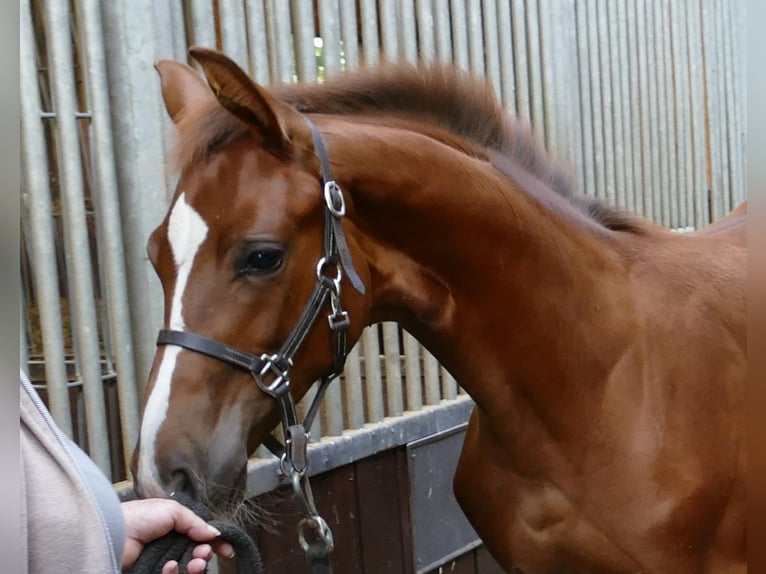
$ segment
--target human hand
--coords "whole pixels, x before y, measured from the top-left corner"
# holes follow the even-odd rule
[[[121,507],[125,518],[126,532],[126,539],[121,570],[125,571],[132,567],[146,544],[175,530],[200,543],[193,549],[192,558],[187,565],[188,574],[203,574],[214,553],[224,558],[232,558],[235,552],[230,544],[218,539],[220,532],[211,526],[189,509],[173,500],[156,498],[135,500],[122,503]],[[180,565],[174,561],[169,561],[163,566],[162,574],[178,574]]]

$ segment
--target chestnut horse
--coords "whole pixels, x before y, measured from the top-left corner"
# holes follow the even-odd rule
[[[267,89],[251,81],[231,60],[216,52],[193,47],[208,83],[186,64],[158,61],[164,103],[179,132],[173,161],[181,176],[168,214],[149,240],[148,253],[164,287],[166,333],[185,333],[253,353],[277,379],[289,371],[291,394],[301,398],[318,378],[336,367],[326,315],[334,316],[339,299],[346,314],[349,346],[368,324],[397,320],[439,359],[476,401],[453,485],[458,502],[488,548],[505,570],[532,573],[584,572],[685,574],[745,572],[745,456],[744,437],[746,210],[743,206],[721,223],[694,234],[678,234],[575,193],[568,171],[555,162],[520,121],[507,116],[488,86],[449,67],[387,66],[340,75],[320,85],[288,85]],[[178,487],[218,506],[242,497],[247,458],[278,423],[279,411],[266,383],[235,363],[171,338],[158,347],[145,398],[141,430],[132,468],[139,494],[162,496]],[[338,291],[318,306],[321,314],[279,371],[269,357],[284,346],[325,272],[314,272],[327,243],[328,212],[334,201],[340,257],[326,275],[343,274]],[[330,169],[341,192],[326,201],[321,184]]]

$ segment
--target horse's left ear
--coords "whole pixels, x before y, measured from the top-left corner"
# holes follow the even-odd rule
[[[262,136],[264,145],[281,155],[290,155],[291,144],[288,127],[297,122],[303,123],[299,113],[288,105],[271,96],[265,89],[253,82],[237,64],[222,53],[202,47],[195,46],[189,49],[189,54],[199,62],[211,88],[221,105]]]

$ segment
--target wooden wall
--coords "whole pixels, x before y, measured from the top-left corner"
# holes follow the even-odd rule
[[[387,451],[314,477],[311,481],[320,514],[325,518],[333,531],[336,548],[332,555],[334,572],[340,574],[414,574],[409,513],[409,480],[404,447]],[[291,499],[292,491],[287,487],[258,497],[265,521],[272,524],[264,526],[253,526],[248,529],[260,548],[267,574],[312,574],[297,541],[297,510]],[[434,574],[441,571],[456,574],[499,574],[503,572],[486,550],[481,546],[434,570]]]

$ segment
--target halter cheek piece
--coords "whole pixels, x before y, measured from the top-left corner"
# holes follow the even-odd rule
[[[329,383],[341,373],[348,353],[347,337],[349,324],[348,313],[341,308],[341,283],[344,270],[355,289],[364,295],[365,287],[354,268],[341,222],[347,210],[341,189],[333,179],[325,146],[315,125],[307,119],[311,129],[314,144],[320,163],[324,200],[324,238],[323,253],[316,266],[316,283],[312,294],[297,323],[277,353],[256,355],[193,333],[174,330],[161,330],[156,345],[176,345],[220,360],[250,372],[259,388],[277,401],[285,438],[284,447],[272,434],[263,442],[280,460],[280,468],[283,474],[290,477],[305,516],[299,525],[299,539],[304,551],[311,555],[322,554],[322,548],[307,540],[310,529],[316,532],[325,555],[331,551],[333,546],[332,534],[326,523],[317,513],[306,473],[308,433]],[[330,371],[322,377],[319,388],[302,423],[298,420],[290,387],[290,370],[295,356],[329,299],[330,311],[327,318],[332,337],[331,345],[332,363]]]

